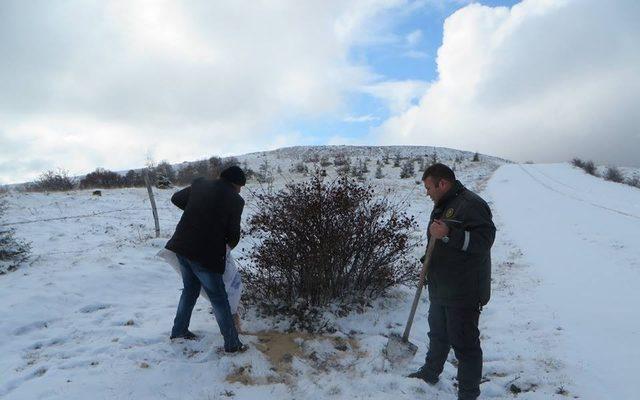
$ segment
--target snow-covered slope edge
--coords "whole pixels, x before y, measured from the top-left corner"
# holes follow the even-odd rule
[[[584,399],[636,399],[638,390],[632,385],[638,371],[636,361],[640,355],[640,320],[638,311],[640,279],[640,189],[604,181],[565,164],[545,165],[503,165],[488,184],[487,192],[501,223],[499,236],[506,238],[518,249],[517,260],[506,268],[498,263],[496,272],[509,273],[506,285],[513,286],[520,279],[524,279],[518,291],[514,291],[508,302],[499,303],[502,315],[496,319],[496,323],[513,322],[504,327],[510,331],[504,338],[509,341],[521,341],[525,351],[541,363],[547,363],[549,370],[562,370],[569,384]]]

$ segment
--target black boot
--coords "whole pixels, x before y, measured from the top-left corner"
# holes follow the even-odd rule
[[[237,348],[229,350],[225,350],[226,353],[243,353],[248,350],[248,346],[243,344],[240,344]]]
[[[182,335],[170,336],[170,340],[177,339],[196,340],[199,338],[197,335],[192,332],[188,330],[187,331],[186,333]]]
[[[408,375],[409,378],[416,378],[421,379],[427,383],[431,385],[435,385],[439,380],[438,376],[436,376],[432,373],[424,366],[422,366],[419,370]]]

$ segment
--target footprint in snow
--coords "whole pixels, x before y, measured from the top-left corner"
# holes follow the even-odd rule
[[[107,309],[113,306],[109,305],[111,304],[98,303],[94,304],[83,307],[81,309],[77,310],[82,313],[92,313],[101,310]]]
[[[35,330],[38,330],[48,328],[49,325],[51,321],[37,321],[32,323],[31,323],[18,328],[14,331],[14,335],[16,336],[20,336],[31,332]]]

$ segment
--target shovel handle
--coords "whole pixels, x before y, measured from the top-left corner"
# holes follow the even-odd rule
[[[408,342],[409,335],[417,308],[426,276],[428,272],[428,268],[435,245],[436,239],[432,237],[428,244],[426,253],[421,272],[420,273],[420,278],[419,282],[414,299],[411,310],[402,339],[403,342]]]

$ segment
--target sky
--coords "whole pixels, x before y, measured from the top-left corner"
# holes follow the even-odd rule
[[[493,0],[489,1],[439,0],[208,1],[84,0],[7,0],[0,2],[0,184],[27,181],[50,169],[62,168],[75,175],[89,172],[99,167],[120,171],[143,166],[147,159],[177,162],[299,145],[346,144],[379,145],[402,144],[440,146],[484,153],[517,161],[560,162],[577,157],[611,165],[640,166],[640,23],[640,2],[633,0]]]

